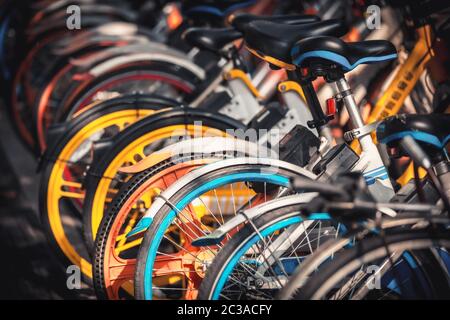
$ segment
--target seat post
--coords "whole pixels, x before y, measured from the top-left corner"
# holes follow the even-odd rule
[[[342,77],[335,82],[340,96],[343,100],[347,110],[350,118],[355,129],[360,128],[364,126],[364,122],[360,114],[359,109],[354,98],[351,90],[345,77]]]
[[[358,105],[357,105],[351,89],[347,81],[343,75],[342,77],[335,82],[338,92],[339,97],[344,103],[345,107],[352,122],[354,129],[359,129],[364,127],[364,122],[359,111]],[[359,138],[359,142],[361,145],[362,150],[369,152],[373,150],[375,146],[370,135],[366,135]]]
[[[360,112],[347,81],[343,75],[342,77],[336,80],[335,83],[337,87],[339,97],[343,102],[349,115],[349,117],[353,125],[354,129],[358,129],[364,127],[364,122],[361,116]],[[366,149],[370,148],[368,144],[374,145],[370,135],[361,138],[360,140],[361,146],[364,151],[364,146]]]

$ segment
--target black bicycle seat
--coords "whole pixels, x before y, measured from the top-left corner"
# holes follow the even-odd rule
[[[347,27],[344,21],[335,19],[329,20],[297,25],[290,25],[275,23],[267,21],[257,21],[249,23],[245,28],[244,37],[248,48],[256,54],[271,63],[279,67],[285,67],[292,66],[291,61],[291,48],[298,40],[309,37],[325,35],[342,36],[347,32]]]
[[[245,13],[235,15],[231,15],[229,19],[230,24],[237,30],[244,32],[247,25],[252,22],[259,21],[267,21],[276,23],[287,24],[293,24],[291,25],[310,23],[320,21],[320,19],[318,16],[310,15],[276,15],[270,16],[249,14]]]
[[[376,134],[379,142],[386,144],[390,147],[397,147],[402,138],[408,135],[413,137],[418,142],[422,145],[424,145],[442,150],[450,139],[450,114],[403,114],[387,118],[378,126]]]
[[[185,15],[189,16],[193,16],[199,18],[211,16],[221,17],[225,17],[237,10],[246,8],[255,4],[257,0],[186,0],[182,2],[182,10]]]
[[[202,28],[190,28],[183,34],[183,38],[191,45],[197,47],[201,49],[217,52],[224,48],[228,44],[238,39],[242,38],[242,33],[232,28],[222,28],[218,29]]]
[[[231,25],[235,28],[190,28],[184,33],[183,38],[190,44],[199,48],[215,52],[219,51],[228,44],[238,39],[243,37],[243,33],[246,26],[253,21],[267,21],[288,24],[297,24],[317,22],[320,18],[313,15],[286,15],[264,16],[249,14],[240,14],[230,19]]]
[[[374,63],[391,60],[397,58],[397,50],[391,42],[384,40],[371,40],[359,42],[354,42],[348,43],[336,37],[324,36],[319,37],[314,37],[298,41],[292,48],[292,60],[296,66],[305,67],[312,60],[321,60],[342,66],[344,71],[349,71],[361,64],[365,64]]]

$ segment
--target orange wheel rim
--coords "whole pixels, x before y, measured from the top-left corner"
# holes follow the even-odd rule
[[[120,299],[122,289],[132,295],[136,262],[135,258],[125,259],[118,256],[121,252],[117,245],[134,226],[137,221],[135,211],[137,207],[136,203],[150,190],[163,191],[181,177],[202,165],[207,163],[198,160],[175,165],[159,173],[141,185],[122,205],[114,221],[106,240],[105,256],[103,262],[103,279],[108,299]],[[196,228],[205,226],[198,220],[198,212],[191,203],[184,212],[191,217],[179,226],[183,247],[183,251],[168,255],[160,254],[156,256],[153,275],[153,282],[158,285],[170,285],[180,283],[184,287],[185,293],[182,298],[187,300],[196,299],[199,287],[205,275],[201,265],[197,263],[193,256],[207,257],[212,255],[210,248],[206,249],[192,246],[190,239],[198,237],[193,224],[197,224]],[[262,195],[252,199],[252,207],[270,199]],[[133,238],[130,243],[136,247],[140,245],[142,238],[142,233],[139,237]],[[229,233],[230,237],[239,230],[239,227]],[[124,226],[130,216],[132,221],[130,225]],[[227,241],[223,240],[222,245]]]
[[[157,190],[160,192],[166,189],[180,178],[195,169],[212,161],[211,159],[202,159],[178,164],[164,170],[142,184],[122,206],[107,237],[104,260],[103,269],[104,282],[109,299],[120,299],[120,291],[124,290],[132,294],[129,290],[130,286],[134,279],[134,271],[136,259],[125,259],[119,256],[122,251],[139,245],[142,239],[137,239],[132,242],[118,246],[123,239],[126,233],[121,233],[124,229],[124,224],[139,200],[150,190]],[[134,218],[129,225],[125,228],[125,232],[131,229],[137,221]],[[150,202],[146,205],[150,206]]]

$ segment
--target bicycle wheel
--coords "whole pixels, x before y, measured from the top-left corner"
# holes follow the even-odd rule
[[[203,69],[193,64],[185,57],[174,56],[171,52],[163,52],[155,51],[155,53],[137,53],[113,57],[94,66],[90,70],[77,74],[78,81],[73,81],[62,100],[60,106],[55,112],[55,121],[63,121],[70,118],[92,101],[113,95],[135,91],[157,95],[181,102],[190,102],[195,88],[203,79],[204,73]]]
[[[167,189],[154,203],[144,218],[140,221],[135,230],[142,230],[144,226],[148,227],[138,253],[135,281],[135,294],[137,299],[153,299],[153,292],[159,298],[171,298],[194,299],[207,267],[215,255],[220,245],[215,247],[197,248],[192,245],[192,241],[211,232],[235,215],[240,207],[251,207],[276,197],[282,188],[288,188],[290,179],[298,176],[314,179],[314,175],[294,165],[280,161],[265,159],[243,159],[239,158],[221,161],[204,167],[184,177]],[[196,205],[204,209],[197,213]]]
[[[23,140],[34,150],[36,142],[33,135],[36,129],[34,125],[32,108],[36,100],[39,88],[43,85],[42,80],[44,80],[43,73],[55,60],[52,48],[53,44],[63,39],[67,32],[66,19],[63,17],[57,21],[48,21],[44,24],[35,26],[31,31],[27,40],[29,46],[27,54],[16,73],[13,84],[14,89],[11,98],[11,107],[16,125]],[[88,32],[88,29],[109,22],[113,22],[112,17],[107,17],[107,13],[104,17],[90,17],[86,16],[82,23],[83,25],[83,30],[73,30],[73,32],[78,34]]]
[[[360,239],[364,236],[373,236],[373,234],[363,231],[366,235],[361,234],[361,229],[351,233],[342,235],[337,239],[325,243],[302,263],[290,278],[288,282],[280,291],[277,295],[276,299],[285,300],[293,299],[303,286],[315,273],[320,272],[320,269],[325,263],[334,259],[338,253],[354,245],[356,237]],[[375,222],[370,222],[373,226],[373,230],[384,229],[384,230],[398,228],[404,230],[418,224],[424,223],[424,215],[421,213],[403,213],[397,217],[393,218],[385,217],[378,227]],[[445,224],[446,218],[437,216],[426,219],[433,224]],[[366,229],[372,226],[366,225]]]
[[[450,235],[445,229],[446,221],[443,228],[435,229],[396,231],[383,237],[380,236],[361,240],[354,246],[340,253],[310,278],[295,295],[295,299],[437,299],[448,299],[450,295],[450,289],[448,273],[438,254],[432,252],[442,247],[447,252],[450,245]]]
[[[92,156],[91,149],[94,142],[100,138],[113,136],[130,124],[138,120],[167,107],[166,101],[146,96],[129,96],[115,99],[104,102],[68,123],[63,128],[63,134],[52,140],[50,146],[42,159],[42,167],[39,200],[41,219],[50,242],[62,258],[65,264],[86,265],[87,255],[84,248],[82,238],[78,237],[81,222],[80,215],[85,195],[85,191],[82,184],[84,180],[84,173],[92,162]],[[78,250],[84,254],[77,254]]]
[[[67,93],[70,88],[74,89],[77,82],[77,73],[81,67],[77,65],[76,61],[83,61],[83,59],[93,59],[93,57],[99,57],[113,51],[116,46],[120,44],[120,38],[111,40],[107,38],[107,41],[102,41],[102,37],[98,37],[94,43],[82,43],[82,45],[68,52],[63,51],[53,58],[52,65],[45,70],[47,75],[41,76],[43,85],[40,86],[35,101],[33,108],[33,114],[34,124],[37,130],[35,133],[38,138],[39,145],[41,150],[46,149],[45,140],[46,132],[49,126],[54,120],[55,109],[61,106],[61,101]],[[119,96],[118,92],[104,96]],[[133,43],[131,38],[127,42]]]
[[[141,92],[145,94],[153,94],[169,98],[179,99],[179,101],[184,101],[184,96],[192,92],[193,85],[171,75],[152,70],[145,71],[145,66],[137,66],[135,70],[128,70],[119,74],[119,72],[115,75],[109,75],[102,78],[96,78],[94,83],[81,84],[87,86],[85,93],[81,93],[79,97],[67,97],[63,104],[70,107],[70,111],[64,115],[63,109],[59,110],[56,119],[71,118],[73,114],[80,111],[93,101],[101,99],[111,94],[118,95],[131,92]],[[76,88],[77,91],[83,89],[81,86]],[[78,95],[78,92],[73,93]]]
[[[242,124],[225,116],[188,108],[163,112],[132,125],[115,138],[112,147],[102,155],[98,157],[98,161],[90,169],[85,180],[86,194],[83,209],[83,228],[86,244],[91,254],[95,248],[94,243],[98,228],[109,203],[125,181],[126,175],[118,173],[118,168],[136,163],[150,154],[166,146],[190,137],[223,137],[228,135],[224,132],[228,129],[244,129]]]
[[[327,214],[318,214],[309,216],[302,216],[302,210],[311,198],[300,198],[296,195],[274,200],[253,209],[258,216],[230,239],[219,252],[208,269],[205,278],[201,284],[198,298],[202,300],[215,300],[219,299],[236,300],[259,299],[273,299],[277,293],[284,285],[296,268],[301,265],[305,258],[314,252],[329,239],[334,239],[344,228],[339,223],[335,225]]]
[[[11,113],[17,129],[21,138],[25,143],[29,147],[34,151],[35,143],[36,142],[33,135],[34,130],[32,118],[32,112],[31,107],[35,99],[33,90],[31,84],[27,81],[26,76],[30,69],[36,56],[42,51],[49,46],[52,41],[55,41],[59,38],[55,35],[44,39],[28,50],[27,55],[20,64],[14,77],[12,83],[12,89],[10,101],[11,101]]]
[[[114,198],[101,222],[95,243],[94,278],[94,286],[98,299],[111,299],[130,298],[133,294],[134,267],[137,250],[143,237],[135,237],[127,238],[126,233],[130,231],[141,217],[151,206],[153,198],[165,190],[173,183],[193,170],[212,162],[231,157],[246,156],[257,156],[261,154],[261,147],[242,140],[223,138],[201,138],[200,141],[193,140],[185,141],[161,150],[159,154],[168,154],[167,158],[161,159],[158,154],[152,154],[146,161],[156,156],[158,163],[133,176],[120,190]],[[202,153],[191,153],[197,150]]]
[[[123,186],[111,204],[100,225],[95,243],[94,272],[94,286],[96,294],[99,299],[114,299],[129,298],[134,295],[133,284],[137,249],[143,239],[139,237],[127,239],[126,234],[131,230],[142,215],[152,205],[152,200],[158,193],[162,192],[177,179],[213,160],[201,157],[196,161],[189,157],[185,161],[178,159],[182,163],[177,164],[169,161],[151,168],[135,176]]]

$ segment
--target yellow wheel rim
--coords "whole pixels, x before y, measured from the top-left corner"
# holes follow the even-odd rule
[[[134,160],[135,155],[140,155],[142,159],[145,157],[144,148],[156,141],[178,136],[193,136],[197,137],[202,136],[227,136],[223,131],[205,126],[185,125],[173,125],[150,132],[129,144],[124,150],[122,150],[110,164],[104,173],[104,177],[114,177],[117,173],[118,169],[126,163],[130,163],[134,164],[138,161]],[[92,234],[94,239],[103,216],[106,203],[110,194],[115,192],[110,187],[111,179],[105,178],[101,178],[101,179],[96,190],[92,206],[92,219],[91,223],[92,229]]]
[[[81,271],[87,276],[92,277],[91,264],[79,255],[66,236],[61,218],[59,203],[62,198],[84,199],[84,193],[81,188],[81,183],[73,182],[64,180],[63,176],[68,161],[74,153],[87,139],[103,129],[113,126],[117,126],[122,131],[127,125],[133,123],[142,118],[155,113],[154,110],[142,110],[125,110],[112,113],[101,117],[91,122],[80,130],[66,145],[55,162],[49,179],[47,193],[47,213],[52,233],[59,247],[67,258],[74,264],[80,267]],[[76,190],[67,191],[64,187],[69,187]]]
[[[51,229],[56,242],[64,254],[73,264],[78,266],[83,274],[92,279],[92,265],[79,254],[67,237],[63,225],[59,208],[59,201],[63,198],[84,199],[84,193],[81,189],[81,183],[66,181],[62,178],[67,162],[84,141],[95,133],[107,127],[115,125],[122,131],[127,125],[155,112],[151,110],[132,110],[113,113],[97,119],[86,126],[75,135],[64,148],[54,165],[49,180],[47,194],[47,211]],[[189,125],[174,125],[150,132],[131,143],[112,161],[105,172],[104,177],[114,177],[121,166],[126,163],[136,163],[135,154],[145,158],[144,148],[159,140],[179,136],[226,136],[224,132],[210,127]],[[110,190],[111,179],[102,178],[95,193],[93,205],[92,220],[92,230],[94,236],[102,219],[106,202],[114,190]],[[64,187],[70,187],[77,190],[68,192]]]

